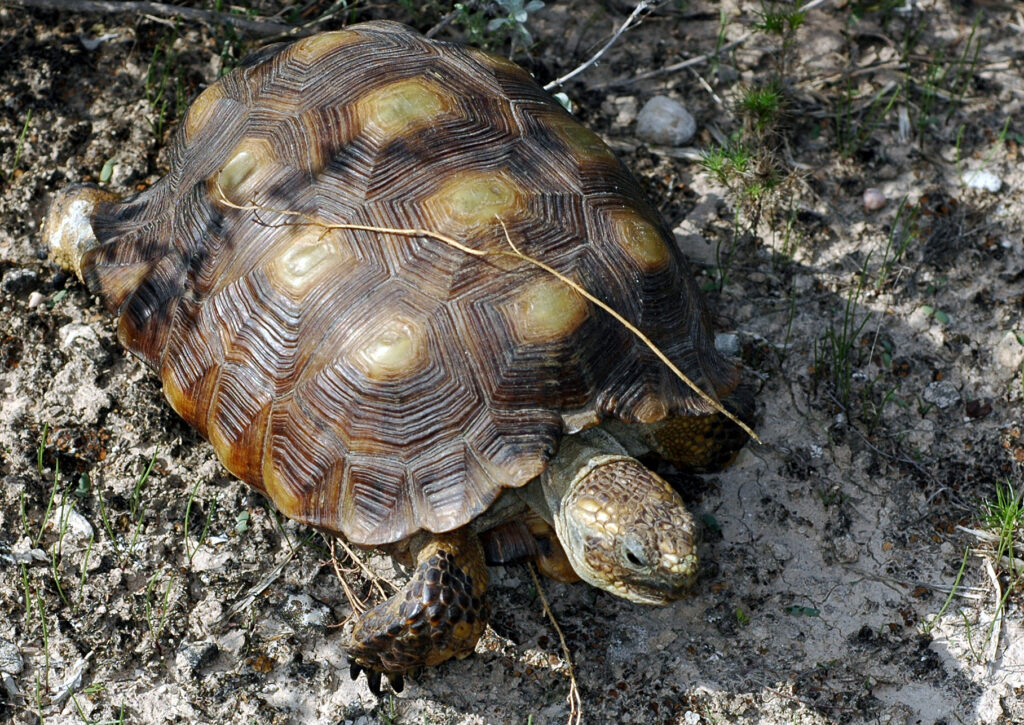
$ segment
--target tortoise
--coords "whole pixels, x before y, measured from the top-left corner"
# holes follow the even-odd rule
[[[169,404],[206,438],[228,471],[266,495],[283,514],[360,546],[380,548],[415,567],[405,588],[356,620],[349,648],[353,678],[365,669],[372,690],[379,694],[382,674],[399,690],[405,674],[472,652],[488,618],[487,565],[533,558],[545,574],[565,580],[579,579],[633,602],[662,605],[681,597],[697,577],[698,528],[678,492],[636,458],[649,453],[692,471],[715,471],[728,463],[749,437],[736,421],[752,419],[753,397],[737,366],[715,350],[704,303],[670,233],[635,181],[596,134],[581,126],[519,66],[494,54],[426,38],[397,22],[374,21],[260,50],[198,96],[187,112],[170,149],[168,175],[125,200],[91,185],[75,185],[56,194],[42,231],[55,261],[76,273],[118,318],[121,344],[158,373]],[[656,357],[654,346],[687,374],[701,395]],[[635,327],[634,331],[606,312],[605,305]]]

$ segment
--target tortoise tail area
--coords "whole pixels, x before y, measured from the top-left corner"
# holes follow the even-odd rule
[[[76,185],[61,191],[52,202],[44,227],[44,237],[50,246],[51,259],[63,267],[75,272],[91,292],[99,296],[107,309],[120,316],[118,335],[121,344],[152,367],[157,368],[177,302],[185,290],[188,267],[201,257],[204,246],[202,239],[174,239],[173,230],[206,229],[213,220],[210,205],[195,199],[172,201],[168,183],[161,181],[145,191],[122,200],[112,193],[90,185]],[[187,221],[176,217],[202,215],[206,219]]]

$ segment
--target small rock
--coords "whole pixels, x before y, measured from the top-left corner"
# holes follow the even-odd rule
[[[218,653],[218,646],[213,641],[202,641],[200,642],[186,642],[181,645],[175,657],[175,670],[179,679],[190,679],[196,677],[200,670],[215,659]]]
[[[690,140],[696,132],[696,123],[692,115],[678,102],[665,96],[655,96],[644,105],[637,116],[636,134],[641,139],[658,145],[679,146]]]
[[[224,571],[228,564],[232,558],[231,552],[227,549],[215,548],[207,544],[202,546],[193,555],[191,566],[192,571],[197,572],[215,572]]]
[[[967,402],[965,406],[965,411],[968,418],[977,419],[985,417],[992,412],[992,407],[991,403],[985,400],[974,399]]]
[[[218,627],[223,614],[223,606],[216,596],[211,593],[193,607],[188,619],[190,632],[195,633],[197,639],[209,634]]]
[[[38,278],[35,272],[27,269],[13,269],[3,276],[2,287],[3,291],[13,295],[24,294],[38,284]]]
[[[719,64],[716,70],[718,79],[723,84],[730,85],[740,78],[740,73],[735,67],[724,64]]]
[[[735,333],[716,333],[714,341],[716,349],[724,355],[731,357],[739,357],[740,346],[739,336]]]
[[[1002,180],[992,172],[983,169],[972,172],[968,172],[964,182],[967,187],[977,189],[982,189],[994,193],[998,192],[1002,187]]]
[[[1024,362],[1024,347],[1018,339],[1017,334],[1011,331],[1005,333],[995,348],[994,355],[996,363],[1001,367],[1016,373]]]
[[[635,95],[626,95],[619,98],[614,98],[611,102],[611,107],[614,111],[615,119],[612,123],[616,126],[620,126],[625,127],[636,121],[637,115],[637,99]]]
[[[217,643],[219,649],[233,656],[237,656],[245,644],[245,635],[243,631],[235,629],[230,631],[218,638]]]
[[[863,191],[863,205],[866,211],[873,211],[881,209],[885,206],[887,199],[882,191],[873,187],[869,187]]]
[[[325,628],[330,625],[330,612],[328,608],[313,599],[308,594],[290,594],[283,606],[282,613],[286,620],[296,629]]]
[[[953,384],[947,381],[935,381],[928,385],[923,392],[923,397],[925,401],[933,404],[941,409],[945,409],[954,405],[960,401],[960,396],[959,392]]]
[[[21,693],[14,678],[9,673],[2,673],[2,680],[10,702],[17,704],[21,704]]]
[[[15,643],[5,639],[0,639],[0,672],[15,675],[22,673],[24,665],[23,659],[19,649]]]
[[[924,450],[928,449],[934,441],[936,425],[934,421],[928,418],[922,418],[907,432],[904,439],[907,445]]]
[[[712,242],[694,230],[694,226],[685,219],[673,232],[678,250],[689,260],[696,264],[711,266],[716,265],[718,258],[718,244]]]
[[[41,305],[45,301],[46,297],[41,293],[37,291],[31,292],[28,302],[28,308],[35,308]]]

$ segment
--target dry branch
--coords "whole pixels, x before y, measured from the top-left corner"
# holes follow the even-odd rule
[[[160,17],[180,18],[204,22],[226,24],[253,34],[264,36],[291,31],[293,26],[272,20],[254,19],[221,12],[140,0],[113,1],[109,0],[0,0],[0,6],[43,9],[86,14],[95,13],[118,14],[148,14]]]

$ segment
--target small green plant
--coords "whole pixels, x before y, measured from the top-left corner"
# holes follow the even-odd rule
[[[487,30],[492,33],[501,32],[505,33],[513,38],[513,44],[517,39],[528,49],[533,43],[532,36],[526,28],[526,24],[529,18],[529,13],[538,11],[544,7],[545,3],[540,0],[530,0],[524,5],[522,0],[496,0],[498,6],[505,15],[493,18],[487,25]]]
[[[761,9],[757,14],[758,19],[753,23],[753,27],[767,35],[776,37],[779,46],[773,56],[776,67],[776,78],[780,80],[789,76],[794,53],[797,30],[804,24],[806,13],[802,8],[802,3],[798,2],[791,5],[778,2],[762,0]]]
[[[978,520],[982,530],[971,531],[983,544],[974,552],[988,560],[986,565],[992,584],[996,591],[997,605],[982,641],[976,642],[967,614],[962,612],[969,646],[975,658],[980,662],[993,658],[997,655],[1000,625],[1005,615],[1007,604],[1011,597],[1024,592],[1024,560],[1020,557],[1024,549],[1024,484],[1016,488],[1007,480],[995,484],[995,498],[982,502]],[[963,561],[954,586],[954,591],[962,578],[970,548],[965,551]],[[926,631],[936,623],[946,609],[953,592],[938,614],[933,619]]]
[[[871,317],[871,312],[859,315],[859,303],[865,284],[867,266],[871,255],[869,254],[856,284],[851,289],[846,299],[839,326],[830,324],[822,339],[822,346],[819,350],[817,340],[814,346],[815,365],[816,371],[821,364],[827,369],[837,403],[843,411],[848,411],[851,397],[853,373],[857,362],[857,345],[864,328]]]
[[[148,121],[154,136],[163,142],[169,122],[180,117],[187,107],[188,99],[182,70],[178,62],[177,54],[173,49],[173,44],[176,34],[170,34],[157,44],[153,51],[144,84],[146,100],[150,110]]]
[[[157,579],[164,573],[162,569],[152,575],[147,584],[144,606],[147,622],[155,644],[158,641],[165,625],[169,614],[169,600],[172,587],[177,577],[173,574],[167,578],[167,582],[162,595],[158,604],[154,603],[154,597],[157,593]],[[159,618],[154,618],[155,609],[159,605]]]
[[[958,176],[962,183],[988,166],[995,155],[1003,148],[1009,133],[1010,118],[1007,117],[995,140],[982,159],[978,169],[968,172],[963,168],[962,157],[962,148],[963,136],[966,126],[962,124],[957,131],[955,147],[956,154],[955,161]]]
[[[981,520],[983,526],[995,535],[994,558],[995,564],[1010,576],[1014,583],[1019,584],[1024,576],[1024,562],[1021,558],[1024,547],[1024,485],[1017,492],[1009,481],[996,484],[995,499],[984,502]]]
[[[753,129],[756,134],[761,134],[776,124],[785,106],[785,97],[777,82],[772,81],[764,85],[756,86],[746,89],[741,95],[738,106],[743,116],[753,125]]]
[[[49,430],[49,423],[44,423],[39,445],[37,448],[37,472],[41,473],[43,469],[43,456],[46,448]]]
[[[905,253],[912,243],[916,241],[919,235],[918,219],[920,212],[920,208],[916,206],[908,206],[905,197],[900,203],[895,214],[883,253],[882,262],[879,269],[875,284],[875,291],[881,291],[883,287],[891,283],[890,276],[895,265],[901,261]]]
[[[184,516],[183,537],[185,552],[190,566],[195,555],[202,546],[206,538],[217,503],[216,498],[212,501],[208,509],[206,518],[195,548],[190,551],[189,540],[188,541],[191,509],[200,483],[197,481],[190,494],[186,507]]]
[[[54,480],[43,517],[36,537],[33,543],[34,547],[38,547],[45,531],[45,527],[53,507],[59,485],[60,478],[59,465],[59,459],[55,465]]]
[[[523,0],[495,0],[491,2],[478,2],[456,3],[453,7],[454,23],[465,29],[469,43],[490,49],[502,46],[506,41],[510,42],[510,56],[515,55],[518,49],[529,50],[533,43],[532,35],[526,27],[530,14],[543,8],[545,3],[540,0],[529,0],[524,4]]]
[[[921,306],[919,308],[926,317],[932,318],[944,326],[948,325],[950,322],[950,316],[943,310],[930,305],[926,304]]]
[[[17,170],[21,159],[27,134],[32,118],[32,111],[30,108],[26,115],[26,119],[16,145],[14,158],[10,169],[5,172],[4,176],[6,180],[10,180]]]
[[[145,516],[145,507],[142,500],[142,489],[150,474],[154,466],[159,449],[155,449],[152,456],[143,472],[137,480],[129,500],[129,509],[130,519],[135,525],[132,539],[128,547],[129,553],[133,550],[139,536]]]
[[[742,142],[734,145],[713,147],[702,152],[701,164],[718,182],[731,189],[751,173],[753,155]]]
[[[767,33],[783,36],[788,36],[793,33],[802,25],[806,18],[806,12],[798,7],[792,10],[783,10],[778,4],[762,2],[762,9],[758,14],[760,20],[754,23],[753,26]]]
[[[902,93],[901,87],[894,83],[887,84],[874,93],[868,102],[864,103],[859,100],[858,90],[851,81],[847,80],[844,90],[838,95],[833,114],[834,118],[836,143],[840,154],[846,157],[852,157],[861,149],[887,117]]]

